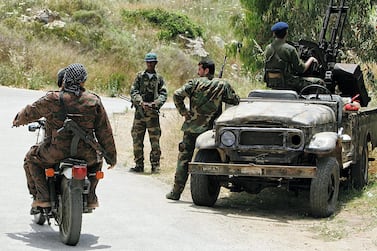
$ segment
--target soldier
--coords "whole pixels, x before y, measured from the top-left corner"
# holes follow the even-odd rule
[[[322,80],[318,78],[308,77],[299,77],[298,74],[302,74],[307,71],[312,63],[318,63],[317,59],[311,56],[305,63],[300,59],[295,47],[287,43],[286,40],[288,33],[288,24],[284,22],[276,22],[271,29],[275,38],[273,42],[266,47],[265,54],[265,81],[267,82],[267,86],[273,89],[287,89],[294,90],[298,92],[307,85],[312,84],[323,84]]]
[[[29,161],[31,157],[35,152],[38,147],[39,144],[33,145],[27,153],[24,159],[24,168],[27,182],[27,186],[30,194],[33,198],[37,198],[37,193],[34,181],[31,175],[30,170],[30,161]],[[51,142],[52,132],[51,127],[47,121],[46,121],[44,126],[45,126],[44,136],[43,141],[47,142]],[[57,76],[57,84],[59,88],[62,88],[63,79],[65,72],[65,68],[63,68],[58,71]],[[33,210],[31,212],[33,215]]]
[[[24,125],[39,119],[45,117],[51,132],[51,136],[50,140],[45,140],[32,149],[26,156],[24,166],[29,166],[30,177],[32,180],[30,184],[34,184],[33,199],[32,208],[41,207],[51,207],[50,202],[47,183],[45,176],[44,169],[53,165],[66,158],[71,157],[70,147],[73,134],[64,131],[58,132],[58,129],[62,128],[65,118],[68,117],[75,121],[82,129],[89,133],[93,133],[107,154],[106,161],[109,165],[109,169],[114,167],[116,163],[116,151],[111,126],[104,108],[99,97],[85,90],[84,85],[87,78],[87,72],[83,65],[79,64],[71,64],[65,70],[62,90],[49,92],[43,97],[36,101],[32,105],[28,105],[17,114],[13,122],[13,126],[17,126]],[[101,170],[102,164],[102,160],[98,160],[96,150],[81,140],[78,145],[77,154],[75,158],[86,160],[88,165],[88,177],[91,183],[88,199],[88,207],[93,208],[98,207],[98,200],[95,191],[98,181],[95,177],[89,176],[92,173]]]
[[[163,77],[156,72],[155,68],[158,62],[156,53],[147,53],[144,60],[146,64],[146,70],[139,72],[135,79],[131,89],[131,100],[136,109],[131,133],[133,140],[133,145],[134,159],[136,166],[129,170],[133,172],[144,172],[144,139],[146,130],[148,130],[149,137],[151,145],[150,159],[151,165],[151,173],[158,173],[160,170],[160,159],[161,153],[159,140],[161,136],[161,131],[159,119],[159,110],[166,101],[167,97],[167,91]]]
[[[172,190],[166,195],[166,199],[179,200],[180,196],[184,189],[188,176],[188,163],[192,158],[195,146],[195,141],[200,134],[212,128],[214,119],[220,106],[222,106],[222,102],[235,105],[239,104],[240,99],[231,86],[225,79],[213,78],[215,70],[215,64],[210,60],[201,60],[198,65],[198,72],[199,78],[192,79],[186,83],[180,88],[175,91],[173,97],[175,105],[178,111],[185,119],[181,129],[184,133],[182,142],[179,143],[179,151],[177,164],[174,183]],[[190,106],[188,111],[184,102],[185,97],[189,98]]]

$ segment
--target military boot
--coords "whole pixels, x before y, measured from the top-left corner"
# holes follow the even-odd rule
[[[159,173],[160,172],[160,168],[159,164],[152,164],[151,172],[154,173]]]
[[[183,192],[184,188],[185,187],[179,186],[176,184],[174,184],[173,188],[170,192],[166,194],[166,198],[172,200],[179,200],[182,192]]]
[[[87,202],[87,207],[91,209],[95,209],[95,208],[99,207],[98,199],[96,194],[95,192],[98,182],[99,182],[97,178],[95,177],[89,177],[90,185]]]
[[[144,172],[144,166],[139,165],[135,165],[137,166],[130,168],[130,172],[135,172],[139,173],[140,172]]]

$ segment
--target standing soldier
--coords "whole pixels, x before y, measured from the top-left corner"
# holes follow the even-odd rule
[[[82,64],[71,64],[65,70],[61,91],[48,92],[45,96],[36,101],[32,105],[28,105],[17,114],[13,122],[13,126],[17,126],[24,125],[39,119],[45,116],[48,127],[47,133],[51,133],[51,138],[32,148],[26,156],[24,166],[27,166],[30,174],[28,181],[29,188],[33,188],[35,191],[30,191],[33,196],[32,208],[41,207],[51,207],[46,177],[44,169],[53,165],[66,158],[71,157],[71,143],[73,136],[71,133],[59,130],[63,125],[65,118],[69,117],[88,133],[94,135],[98,142],[104,149],[106,162],[109,164],[109,168],[113,168],[117,162],[116,150],[111,126],[105,110],[99,97],[85,90],[84,86],[87,78],[87,74],[86,70]],[[88,178],[90,182],[90,188],[88,196],[88,208],[94,208],[98,207],[98,200],[95,192],[98,181],[96,177],[91,175],[102,169],[102,159],[98,158],[97,151],[83,141],[79,141],[75,158],[86,160],[88,164]]]
[[[179,144],[179,152],[173,188],[166,196],[167,199],[175,200],[179,200],[188,178],[188,164],[193,155],[196,139],[202,133],[212,128],[214,119],[220,106],[222,106],[222,102],[235,105],[239,104],[240,99],[231,86],[225,79],[213,78],[215,70],[215,64],[210,60],[201,60],[198,65],[198,73],[199,77],[191,80],[175,91],[173,97],[175,105],[180,113],[185,119],[181,130],[184,131],[183,140]],[[184,101],[185,97],[189,98],[190,105],[190,109],[187,111]]]
[[[150,157],[151,167],[151,173],[157,173],[160,169],[160,159],[161,153],[159,140],[161,136],[161,131],[159,119],[159,110],[165,102],[167,98],[167,90],[162,76],[157,73],[155,69],[158,61],[156,53],[147,53],[144,60],[146,63],[146,70],[139,72],[136,77],[131,89],[131,100],[136,109],[131,133],[133,140],[133,145],[134,159],[136,166],[130,169],[130,171],[137,172],[144,172],[144,140],[146,129],[148,131],[151,147]]]

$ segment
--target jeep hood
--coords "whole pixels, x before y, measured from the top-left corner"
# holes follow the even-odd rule
[[[217,126],[224,126],[235,125],[239,126],[256,123],[260,124],[263,123],[269,124],[270,123],[274,124],[278,123],[305,126],[318,125],[320,124],[335,123],[336,119],[334,112],[330,107],[324,105],[301,102],[289,102],[285,101],[281,102],[267,101],[249,101],[247,102],[241,102],[238,106],[233,106],[225,110],[217,120],[216,123]]]

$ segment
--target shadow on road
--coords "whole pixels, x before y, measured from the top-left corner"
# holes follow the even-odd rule
[[[56,231],[53,227],[46,225],[42,226],[31,224],[33,230],[32,232],[28,231],[15,233],[7,233],[7,236],[12,239],[20,241],[25,243],[25,246],[31,247],[44,250],[64,250],[68,248],[65,244],[60,241],[59,231]],[[109,245],[97,245],[99,237],[89,234],[81,234],[80,240],[78,244],[73,248],[76,250],[87,250],[108,249],[112,247]]]
[[[203,212],[221,214],[228,217],[257,218],[263,218],[263,220],[270,219],[271,221],[284,223],[295,220],[300,220],[315,219],[310,216],[309,191],[301,191],[297,193],[293,191],[288,191],[282,188],[266,188],[258,194],[250,194],[245,192],[237,193],[233,193],[227,192],[221,193],[217,201],[213,207],[202,207],[192,204],[192,208],[199,209],[205,208],[207,210],[198,212]],[[340,212],[341,205],[338,205],[338,210],[332,215],[335,216]]]

